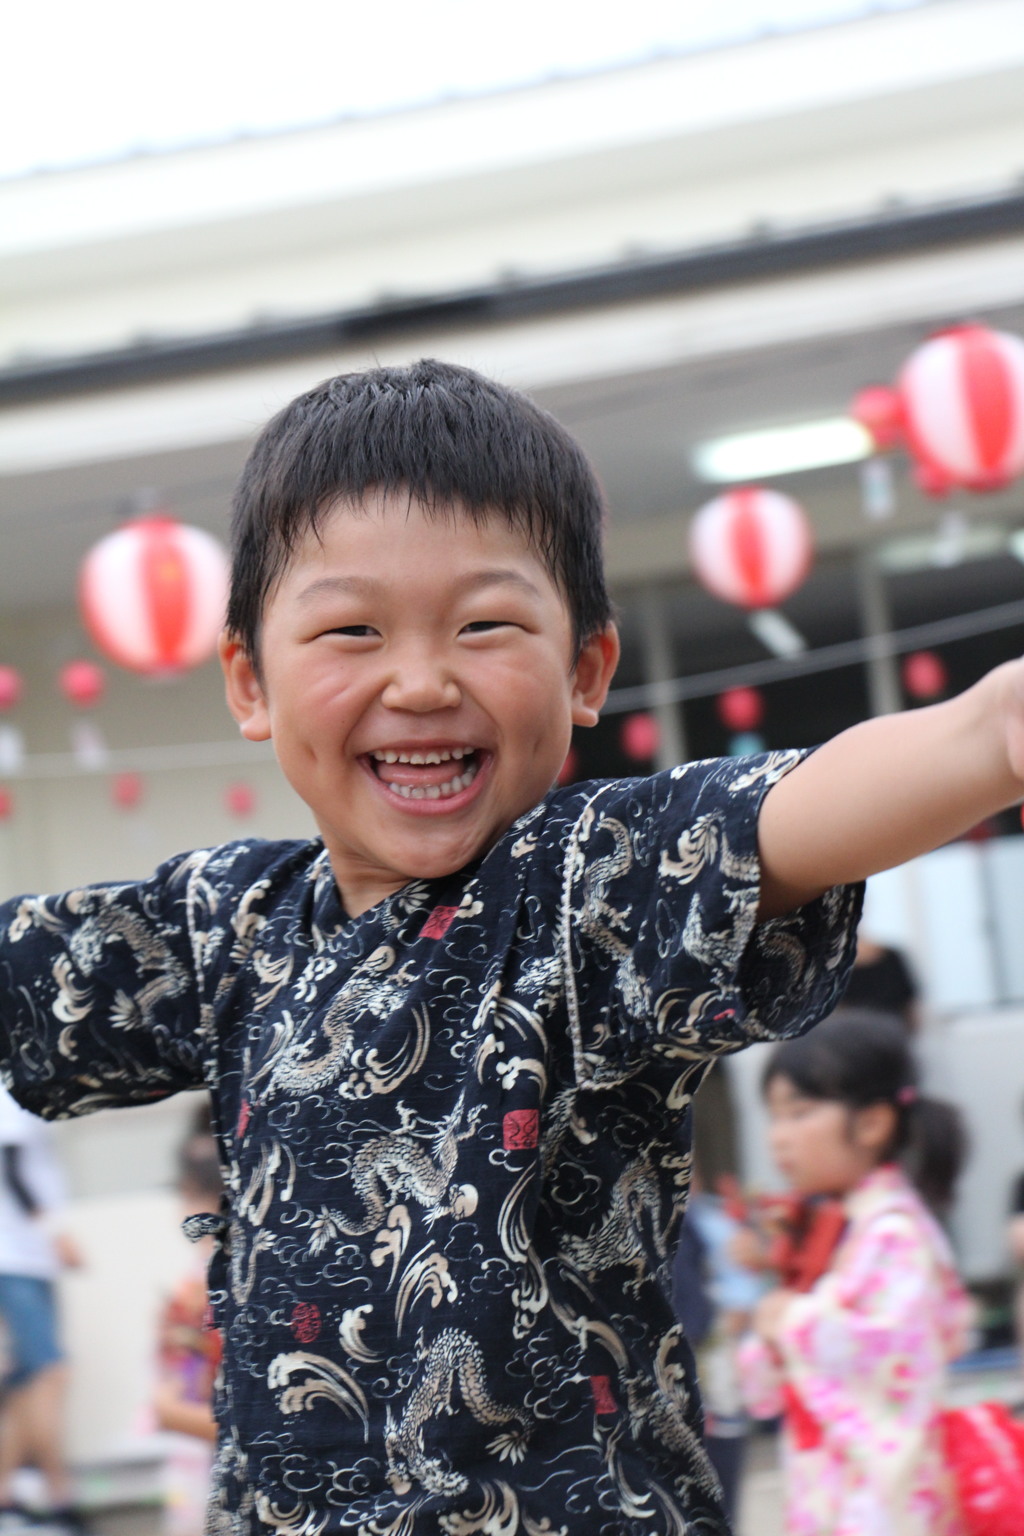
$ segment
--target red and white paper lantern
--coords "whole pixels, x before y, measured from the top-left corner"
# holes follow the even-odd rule
[[[867,428],[880,452],[902,441],[912,456],[916,481],[926,494],[941,495],[954,488],[976,491],[1000,490],[1024,472],[1024,341],[1015,335],[976,325],[963,325],[940,332],[914,351],[906,361],[892,390],[878,385],[860,392],[851,404],[851,414]]]
[[[1024,341],[1013,335],[977,326],[961,326],[933,337],[910,356],[900,373],[898,384],[907,443],[921,473],[924,489],[955,487],[979,491],[995,490],[1005,486],[1024,472]]]
[[[770,608],[783,601],[802,584],[810,569],[813,556],[813,538],[810,524],[800,505],[782,493],[760,488],[744,488],[728,492],[707,503],[697,512],[690,529],[690,553],[696,576],[714,596],[748,609]]]
[[[132,671],[153,675],[176,673],[199,665],[213,654],[224,618],[228,585],[228,557],[222,545],[206,531],[179,523],[163,514],[136,519],[100,541],[88,554],[81,568],[79,594],[84,622],[96,646],[115,663]]]

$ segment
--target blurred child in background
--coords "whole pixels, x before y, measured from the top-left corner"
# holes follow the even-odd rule
[[[801,1039],[786,1041],[771,1056],[764,1079],[773,1155],[795,1193],[813,1204],[807,1230],[811,1250],[831,1227],[833,1247],[815,1279],[794,1260],[790,1282],[763,1297],[738,1355],[745,1396],[755,1416],[785,1415],[786,1532],[794,1536],[959,1536],[962,1526],[942,1458],[938,1421],[947,1362],[966,1346],[972,1306],[957,1277],[946,1238],[918,1189],[939,1209],[947,1205],[957,1170],[953,1155],[964,1146],[955,1110],[919,1094],[905,1030],[897,1021],[863,1015],[831,1018]]]
[[[696,1356],[704,1415],[704,1444],[722,1485],[724,1510],[731,1523],[736,1520],[745,1448],[750,1426],[749,1417],[742,1399],[735,1352],[764,1288],[764,1280],[734,1257],[733,1248],[742,1225],[728,1197],[707,1190],[695,1164],[691,1194],[673,1269],[673,1298],[677,1314]]]
[[[920,1003],[918,986],[906,957],[900,950],[884,944],[870,936],[863,923],[858,930],[856,954],[849,984],[844,995],[844,1007],[885,1013],[899,1019],[911,1033],[918,1033],[920,1026]]]
[[[217,1431],[212,1409],[214,1380],[221,1360],[221,1340],[210,1319],[206,1274],[212,1238],[204,1238],[197,1246],[195,1258],[170,1297],[162,1315],[159,1339],[159,1374],[155,1405],[158,1426],[174,1435],[165,1458],[164,1507],[166,1536],[200,1536],[205,1526],[206,1506]],[[218,1211],[223,1188],[216,1144],[210,1129],[208,1109],[204,1104],[197,1115],[193,1129],[179,1152],[178,1190],[188,1215]]]
[[[0,1403],[0,1536],[9,1536],[40,1519],[40,1511],[27,1509],[16,1499],[15,1478],[21,1467],[39,1468],[51,1506],[46,1518],[49,1528],[80,1531],[83,1521],[73,1505],[71,1479],[64,1457],[64,1414],[67,1391],[67,1372],[59,1337],[54,1280],[61,1266],[76,1267],[82,1262],[78,1247],[69,1235],[49,1230],[48,1222],[65,1202],[64,1182],[53,1148],[52,1128],[20,1107],[4,1089],[0,1088],[0,1313],[6,1344]]]

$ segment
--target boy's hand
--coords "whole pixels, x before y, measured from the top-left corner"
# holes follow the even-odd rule
[[[762,867],[761,919],[780,915],[816,897],[833,885],[855,882],[924,853],[961,835],[996,812],[1024,798],[1024,662],[1018,661],[999,667],[966,692],[948,702],[864,722],[834,738],[774,786],[765,797],[758,828]]]

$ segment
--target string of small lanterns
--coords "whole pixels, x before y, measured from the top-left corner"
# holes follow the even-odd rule
[[[134,518],[93,546],[82,561],[77,597],[84,626],[100,654],[121,668],[152,678],[171,678],[200,665],[212,657],[224,618],[230,565],[224,545],[204,530],[180,523],[162,510]],[[105,669],[89,659],[76,658],[60,667],[57,688],[75,712],[71,725],[72,758],[81,772],[100,772],[108,767],[110,754],[95,712],[107,689]],[[1,666],[0,675],[0,774],[17,775],[24,759],[24,740],[20,729],[5,717],[24,697],[23,680],[13,667]],[[127,813],[141,807],[146,794],[143,774],[133,770],[114,773],[109,781],[113,806]],[[246,781],[235,781],[223,790],[227,813],[243,819],[256,809],[256,793]],[[15,803],[10,790],[0,790],[0,821],[11,817]]]
[[[954,489],[983,493],[1003,489],[1024,473],[1024,341],[1011,334],[972,324],[944,329],[916,349],[905,362],[894,386],[871,385],[857,393],[849,412],[869,433],[877,456],[898,449],[908,452],[917,488],[930,497],[943,497]],[[794,499],[761,486],[738,487],[706,503],[693,517],[689,531],[689,552],[695,578],[715,597],[754,613],[773,610],[800,587],[813,566],[813,528],[803,508]],[[741,686],[726,690],[715,699],[718,719],[733,734],[729,749],[738,755],[761,749],[765,702],[758,688]],[[919,703],[941,698],[949,686],[948,670],[940,655],[923,649],[903,658],[900,678],[908,696]],[[634,761],[652,761],[658,748],[658,725],[654,715],[644,712],[627,716],[619,730],[622,753]]]
[[[939,498],[955,488],[980,493],[1003,488],[1024,473],[1024,340],[977,325],[961,325],[939,332],[911,353],[892,386],[871,385],[857,393],[849,412],[868,431],[878,456],[900,448],[910,455],[915,482],[926,495]],[[226,550],[210,533],[181,523],[162,510],[131,519],[88,551],[80,569],[79,602],[85,628],[99,652],[119,667],[150,677],[172,677],[203,663],[214,653],[225,610],[229,570]],[[807,580],[814,558],[813,528],[805,510],[792,498],[764,486],[739,486],[701,506],[689,525],[690,558],[696,579],[715,597],[755,614],[771,614]],[[94,712],[107,686],[102,667],[78,658],[61,668],[58,687],[76,712],[72,725],[72,752],[79,769],[96,772],[108,765],[108,750]],[[766,705],[760,689],[737,685],[717,695],[716,712],[736,753],[760,749]],[[22,732],[8,717],[24,696],[23,680],[13,667],[0,665],[0,774],[17,775],[25,754]],[[923,650],[904,658],[900,675],[907,695],[922,702],[942,696],[948,685],[947,666],[935,652]],[[632,761],[649,762],[657,756],[661,727],[652,712],[626,714],[619,729],[619,748]],[[144,779],[136,770],[113,774],[110,794],[115,807],[130,812],[144,802]],[[255,810],[255,794],[248,782],[236,781],[225,789],[225,808],[242,818]],[[558,781],[574,778],[579,764],[571,747]],[[0,787],[0,821],[12,815],[13,796]]]

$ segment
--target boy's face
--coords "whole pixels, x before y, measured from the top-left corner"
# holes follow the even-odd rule
[[[347,911],[354,916],[415,878],[431,878],[456,871],[491,847],[514,820],[546,795],[567,753],[572,724],[594,725],[618,659],[614,627],[587,642],[574,668],[569,612],[543,563],[499,515],[477,524],[465,513],[430,517],[419,504],[395,495],[335,508],[323,521],[320,539],[307,533],[268,602],[262,625],[259,680],[244,652],[227,636],[221,646],[230,707],[247,739],[271,739],[289,782],[315,813]]]

